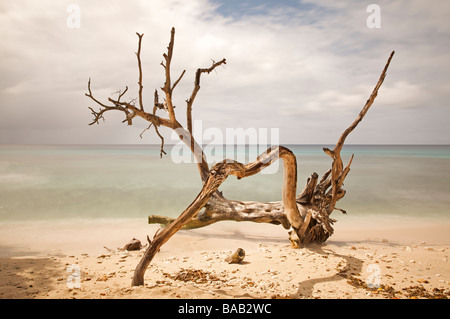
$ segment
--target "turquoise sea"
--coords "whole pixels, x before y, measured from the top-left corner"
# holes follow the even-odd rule
[[[159,145],[0,145],[0,221],[53,220],[76,218],[144,218],[151,214],[178,216],[195,197],[202,187],[196,164],[192,163],[179,163],[171,157],[171,146],[166,146],[167,155],[160,159],[159,154]],[[353,216],[388,215],[450,219],[450,146],[412,145],[345,145],[342,153],[344,161],[355,155],[350,171],[345,183],[346,195],[337,205]],[[267,174],[259,174],[239,181],[231,176],[220,188],[227,198],[240,200],[277,201],[281,199],[282,165]],[[298,192],[302,189],[310,173],[317,172],[320,176],[331,166],[331,159],[321,150],[325,145],[286,145],[296,154],[299,167]],[[253,149],[240,145],[235,150],[236,159],[251,160]],[[214,158],[220,158],[222,153],[216,150]]]

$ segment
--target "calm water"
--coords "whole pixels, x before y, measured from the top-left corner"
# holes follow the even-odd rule
[[[4,146],[0,147],[0,221],[82,218],[108,218],[145,217],[150,214],[177,216],[195,197],[201,188],[201,181],[195,164],[189,163],[176,164],[171,158],[170,147],[166,147],[167,156],[159,159],[159,146],[138,145],[80,146]],[[349,145],[344,147],[342,154],[345,162],[354,153],[352,168],[345,182],[347,194],[337,205],[353,216],[377,215],[386,214],[446,218],[450,218],[450,146],[361,146]],[[275,166],[268,174],[261,174],[238,181],[232,176],[220,188],[228,198],[242,200],[274,201],[281,200],[282,169]],[[303,187],[307,177],[314,171],[321,175],[331,166],[331,160],[322,150],[322,146],[288,145],[296,154],[299,166],[299,191]],[[244,147],[236,149],[236,159],[241,160],[246,153]],[[221,152],[217,151],[212,155],[221,159]]]

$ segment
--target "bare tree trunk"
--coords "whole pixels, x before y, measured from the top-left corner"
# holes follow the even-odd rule
[[[336,207],[336,202],[345,196],[345,190],[341,187],[349,171],[354,155],[344,169],[340,153],[346,138],[356,127],[363,118],[374,101],[383,82],[394,52],[392,52],[380,77],[372,93],[357,118],[342,134],[333,150],[324,148],[324,152],[333,159],[332,169],[327,170],[319,182],[317,173],[313,173],[307,182],[303,190],[296,199],[297,208],[306,228],[302,243],[306,244],[311,242],[322,243],[328,239],[333,233],[332,225],[336,221],[328,216],[336,209],[346,212]],[[236,201],[220,197],[213,197],[207,203],[204,210],[187,223],[184,227],[188,229],[206,226],[219,221],[229,220],[240,221],[249,221],[265,223],[280,224],[288,230],[292,224],[288,220],[282,202],[272,202],[268,203]],[[149,223],[157,223],[165,225],[169,225],[174,219],[160,216],[149,216]]]
[[[297,164],[295,155],[286,147],[278,146],[270,148],[252,163],[244,164],[231,160],[224,160],[209,169],[204,152],[192,135],[192,117],[193,103],[200,88],[200,79],[203,72],[208,74],[220,65],[227,64],[225,59],[212,63],[211,67],[197,69],[192,94],[186,102],[187,130],[177,121],[172,100],[173,91],[184,75],[184,70],[172,86],[170,67],[173,54],[175,29],[173,27],[167,52],[163,54],[164,60],[161,64],[165,71],[165,83],[161,89],[165,95],[164,103],[159,102],[158,91],[154,92],[154,103],[152,113],[145,112],[143,101],[142,65],[140,56],[143,34],[137,33],[139,39],[137,55],[139,74],[138,107],[135,106],[136,99],[127,102],[121,101],[129,87],[119,94],[118,99],[108,98],[109,105],[97,100],[92,93],[90,78],[86,96],[100,106],[99,112],[89,108],[94,116],[91,125],[100,121],[108,111],[116,110],[125,113],[125,122],[131,125],[136,115],[150,122],[148,129],[153,126],[161,141],[161,158],[164,153],[164,137],[159,132],[160,125],[171,128],[190,149],[196,160],[203,186],[196,198],[176,219],[159,216],[149,216],[149,223],[159,223],[167,226],[156,233],[151,241],[148,237],[149,246],[135,270],[132,285],[143,285],[145,272],[152,259],[159,250],[179,229],[203,227],[219,221],[228,220],[278,224],[289,230],[289,239],[294,247],[300,247],[309,243],[324,243],[333,233],[334,219],[329,217],[334,210],[346,211],[336,208],[336,204],[346,193],[342,187],[345,179],[350,170],[353,155],[348,164],[344,167],[340,154],[346,138],[361,121],[373,103],[383,82],[394,52],[390,56],[372,93],[356,119],[342,134],[333,150],[326,148],[322,150],[332,158],[331,169],[324,173],[321,178],[314,172],[308,180],[302,192],[297,196]],[[283,184],[281,194],[282,201],[265,203],[232,200],[224,198],[218,190],[221,184],[231,174],[239,179],[256,174],[280,158],[283,159]],[[167,112],[168,119],[155,114],[160,110]]]
[[[290,150],[280,146],[280,151],[290,156],[285,156],[283,168],[284,175],[283,179],[282,202],[266,203],[232,201],[224,198],[215,198],[204,204],[205,210],[194,219],[202,207],[196,206],[196,212],[192,211],[188,220],[184,218],[184,224],[180,225],[180,217],[173,221],[166,220],[169,229],[177,223],[177,230],[184,226],[189,228],[202,227],[223,220],[250,221],[280,224],[289,229],[289,239],[294,247],[300,247],[309,243],[324,243],[334,232],[332,225],[336,221],[329,216],[336,209],[336,202],[345,196],[345,190],[341,187],[349,171],[354,155],[344,169],[340,153],[346,138],[361,121],[374,101],[383,82],[394,52],[392,52],[373,91],[362,110],[356,119],[342,134],[333,150],[324,147],[324,152],[333,159],[332,168],[326,172],[318,183],[318,176],[315,172],[308,180],[302,192],[295,199],[297,167],[295,156]],[[144,254],[142,266],[136,269],[133,285],[139,283],[143,283],[144,266],[146,267],[155,254],[153,249],[150,254]],[[239,178],[249,176],[236,174],[231,173]],[[217,164],[210,171],[215,172]],[[205,191],[206,184],[200,194]],[[172,236],[172,233],[163,238]],[[253,166],[255,162],[247,165]],[[153,220],[150,215],[149,221]],[[266,152],[270,153],[270,149]]]
[[[287,148],[280,146],[269,149],[255,161],[246,165],[235,161],[225,160],[214,165],[211,169],[202,189],[196,198],[185,210],[181,215],[167,226],[164,230],[156,233],[144,255],[135,270],[132,282],[132,286],[143,285],[145,272],[149,264],[162,245],[168,240],[180,229],[197,215],[201,208],[205,206],[207,202],[223,182],[227,179],[229,175],[234,175],[239,179],[256,174],[266,167],[270,165],[279,158],[283,159],[284,180],[282,193],[284,210],[292,229],[291,234],[291,240],[300,246],[300,240],[297,235],[303,224],[298,207],[296,203],[296,183],[297,167],[295,155]]]

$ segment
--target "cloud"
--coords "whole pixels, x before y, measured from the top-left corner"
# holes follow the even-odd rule
[[[147,104],[152,104],[153,90],[163,85],[162,53],[166,50],[172,25],[176,28],[175,48],[172,69],[175,78],[186,68],[186,74],[174,93],[180,122],[184,121],[185,100],[191,92],[196,68],[210,66],[212,60],[227,59],[227,65],[202,78],[202,86],[194,106],[194,118],[204,120],[204,127],[218,127],[224,131],[228,127],[278,127],[284,143],[333,143],[345,125],[351,122],[364,104],[377,80],[390,52],[395,49],[396,53],[384,84],[368,118],[364,124],[372,135],[368,136],[362,127],[351,141],[357,143],[414,143],[418,137],[425,143],[450,143],[448,125],[434,125],[435,119],[450,118],[447,97],[450,92],[449,81],[449,9],[442,0],[432,6],[422,1],[378,1],[381,11],[381,29],[369,29],[366,25],[366,4],[358,2],[338,2],[329,0],[289,2],[286,6],[263,0],[256,6],[249,3],[233,7],[221,1],[194,0],[134,1],[77,1],[81,11],[80,28],[70,29],[67,24],[69,1],[24,1],[2,2],[0,9],[0,27],[2,38],[0,45],[0,143],[140,143],[139,134],[147,123],[138,120],[133,128],[121,124],[120,114],[107,114],[105,124],[88,127],[91,115],[87,107],[94,106],[85,96],[88,77],[92,79],[92,88],[98,98],[104,100],[114,92],[129,87],[128,99],[137,97],[136,32],[144,33],[142,55],[144,74],[144,99]],[[158,137],[148,133],[143,142],[158,143]],[[403,131],[398,128],[416,126],[416,132]],[[384,134],[374,134],[371,126],[375,126]],[[384,124],[387,118],[398,126]]]

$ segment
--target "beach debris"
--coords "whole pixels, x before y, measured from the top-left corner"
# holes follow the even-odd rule
[[[212,282],[223,283],[223,280],[218,277],[214,274],[210,272],[199,269],[186,269],[182,268],[179,272],[174,274],[164,273],[162,274],[167,278],[179,281],[188,282],[194,282],[200,284],[208,283]]]
[[[429,283],[429,281],[425,279],[421,278],[417,280],[419,283]]]
[[[132,240],[123,247],[123,250],[131,251],[138,250],[142,249],[142,245],[140,241],[138,239],[134,238]]]
[[[374,253],[365,253],[365,257],[371,259],[374,257]]]
[[[235,263],[240,263],[245,257],[245,252],[242,248],[238,248],[234,253],[224,259],[224,260],[230,264]]]
[[[139,239],[134,238],[131,240],[121,248],[113,249],[111,249],[105,246],[103,247],[109,252],[115,254],[113,253],[117,253],[125,251],[133,251],[140,250],[147,246],[147,243],[146,245],[142,245]]]
[[[382,284],[375,288],[369,287],[365,281],[354,276],[346,274],[345,271],[342,271],[337,274],[340,276],[347,279],[347,283],[357,288],[361,288],[367,290],[369,294],[378,294],[383,296],[387,298],[391,298],[398,299],[400,296],[404,298],[413,299],[423,298],[430,299],[449,299],[450,295],[450,292],[444,289],[434,288],[430,291],[429,291],[421,285],[405,287],[400,290],[396,290],[391,286]],[[421,283],[429,283],[426,279],[419,279],[418,282]]]
[[[443,289],[435,288],[431,291],[427,291],[424,287],[420,285],[421,286],[412,286],[405,288],[402,289],[403,292],[406,298],[415,299],[421,298],[434,299],[449,299],[450,295],[448,292]]]
[[[98,282],[98,281],[102,281],[106,282],[108,280],[108,276],[106,275],[104,275],[99,277],[95,280]]]

